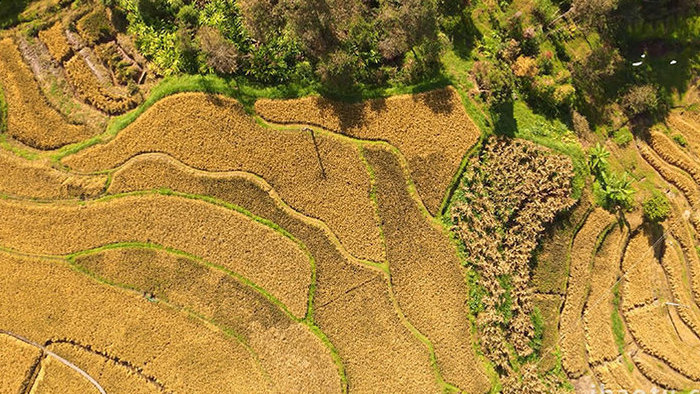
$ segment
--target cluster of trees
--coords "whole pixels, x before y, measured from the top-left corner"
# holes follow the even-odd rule
[[[141,49],[161,67],[164,74],[176,72],[214,72],[226,75],[243,74],[255,81],[267,84],[306,83],[320,81],[329,88],[345,89],[362,84],[381,85],[389,82],[412,83],[433,76],[439,69],[440,42],[438,35],[443,9],[452,8],[452,1],[432,0],[383,0],[377,1],[355,0],[102,0],[128,17],[130,32],[134,34]]]

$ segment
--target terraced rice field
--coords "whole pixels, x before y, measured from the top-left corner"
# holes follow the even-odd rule
[[[483,359],[478,357],[466,306],[467,290],[457,251],[446,230],[430,213],[438,210],[464,156],[478,136],[465,113],[455,92],[448,90],[420,95],[413,107],[406,96],[372,115],[378,124],[348,134],[338,130],[266,123],[245,112],[242,105],[228,97],[186,92],[161,99],[114,136],[52,152],[15,155],[30,148],[0,149],[0,212],[0,329],[26,339],[31,345],[2,334],[3,351],[17,362],[2,367],[4,385],[42,392],[438,392],[449,390],[486,393],[492,385]],[[69,33],[58,22],[39,33],[51,56],[63,64],[71,82],[94,77],[80,54],[64,40]],[[379,126],[405,108],[422,110],[422,121],[405,126],[412,132],[385,138],[372,137],[383,128],[392,134],[401,121]],[[443,129],[449,127],[437,140],[449,151],[447,160],[423,157],[421,128]],[[10,121],[7,134],[10,145],[18,141],[44,150],[88,139],[88,134],[53,144],[23,140]],[[107,113],[123,112],[127,107],[112,110],[86,94],[85,86],[99,93],[93,82],[76,85],[86,101]],[[1,44],[15,51],[14,67],[32,76],[11,40]],[[13,91],[6,89],[10,117],[17,115]],[[461,137],[454,147],[446,144],[460,126]],[[427,185],[429,165],[442,165]]]
[[[91,137],[91,132],[84,126],[70,124],[53,108],[48,105],[39,88],[30,68],[25,64],[15,43],[10,39],[1,39],[0,44],[0,81],[7,104],[7,135],[31,147],[41,149],[53,149]]]
[[[646,141],[636,140],[636,150],[640,158],[648,163],[666,184],[662,185],[671,200],[671,216],[658,226],[629,221],[622,227],[616,226],[595,242],[593,234],[588,237],[584,248],[582,235],[574,236],[572,250],[587,250],[594,244],[595,255],[587,264],[573,256],[560,327],[560,340],[564,367],[570,376],[579,376],[590,371],[595,382],[613,390],[650,390],[655,387],[676,390],[692,390],[700,385],[696,357],[700,344],[698,296],[698,268],[700,264],[696,247],[697,232],[698,174],[699,163],[694,118],[686,113],[674,112],[669,119],[670,132],[654,128]],[[584,327],[584,341],[574,332],[575,341],[567,341],[566,327],[576,326],[575,321]],[[689,142],[685,147],[670,137],[675,134],[683,135]],[[581,296],[585,299],[583,311],[566,305],[577,306]],[[578,233],[584,232],[594,216],[595,210]],[[603,222],[596,227],[601,231]]]
[[[479,134],[478,128],[468,117],[462,106],[457,92],[450,88],[420,94],[399,96],[354,104],[336,102],[318,97],[311,97],[295,100],[260,100],[256,102],[255,108],[262,118],[274,123],[315,125],[361,139],[387,141],[401,151],[406,159],[419,194],[430,212],[435,215],[440,210],[445,193],[467,150],[477,141]]]

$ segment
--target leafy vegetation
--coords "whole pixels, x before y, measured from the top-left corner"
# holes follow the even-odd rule
[[[657,191],[654,191],[653,195],[642,203],[642,207],[645,218],[654,223],[658,223],[663,221],[669,217],[671,213],[671,207],[668,198],[663,194]]]

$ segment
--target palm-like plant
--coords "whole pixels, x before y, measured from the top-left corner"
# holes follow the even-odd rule
[[[609,203],[616,207],[621,208],[629,207],[634,190],[632,187],[632,180],[628,178],[627,174],[623,173],[621,177],[614,173],[605,177],[605,183],[604,188],[606,197]]]
[[[595,175],[599,176],[604,173],[607,168],[607,159],[610,155],[610,152],[606,150],[604,146],[598,143],[590,149],[589,154],[589,165],[592,171]]]

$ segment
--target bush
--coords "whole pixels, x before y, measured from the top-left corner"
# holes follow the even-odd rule
[[[180,22],[189,27],[193,27],[197,26],[199,18],[199,13],[197,9],[192,5],[186,5],[179,9],[177,14],[177,18]]]
[[[685,138],[682,134],[673,134],[671,138],[682,147],[686,147],[688,144],[687,140]]]
[[[659,104],[659,100],[656,87],[650,85],[635,85],[622,97],[622,101],[621,103],[627,114],[631,117],[648,114],[652,114],[658,110]]]
[[[632,133],[630,131],[627,127],[622,127],[614,132],[613,139],[615,143],[619,146],[625,146],[630,142],[632,141],[633,137]]]
[[[512,95],[512,82],[509,73],[488,61],[479,61],[474,64],[472,72],[483,97],[494,103],[502,103],[510,100]]]
[[[206,63],[211,69],[220,74],[232,74],[237,71],[239,66],[240,54],[234,43],[228,41],[217,28],[206,26],[200,29],[197,36],[202,50],[206,58]]]
[[[572,114],[572,120],[573,128],[575,132],[579,137],[583,137],[588,136],[591,132],[590,126],[588,121],[586,117],[579,113],[578,111],[574,110]]]
[[[655,190],[653,196],[643,202],[642,207],[645,218],[651,222],[658,223],[663,221],[668,218],[671,212],[670,202],[665,195]]]
[[[523,78],[533,78],[537,75],[539,71],[537,66],[537,62],[533,58],[525,56],[519,56],[516,60],[512,67],[513,72],[515,76]]]

